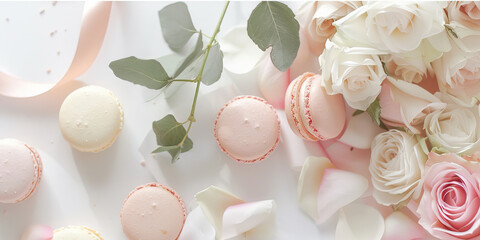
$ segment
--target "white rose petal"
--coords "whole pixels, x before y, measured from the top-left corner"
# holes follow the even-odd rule
[[[369,169],[372,177],[372,183],[374,187],[373,195],[377,202],[383,205],[406,205],[410,199],[417,199],[420,195],[422,184],[422,177],[427,156],[422,150],[420,145],[414,136],[408,134],[397,130],[392,130],[380,134],[372,141],[372,149]]]
[[[441,53],[449,50],[448,37],[444,27],[445,19],[443,8],[446,4],[441,2],[417,2],[371,1],[334,23],[337,27],[337,33],[335,37],[340,38],[346,44],[350,46],[362,46],[375,48],[395,53],[401,53],[413,51],[421,47],[423,52],[429,55],[433,54],[439,57],[437,52]]]
[[[325,88],[328,94],[336,94],[341,93],[348,104],[353,108],[362,110],[366,110],[369,106],[377,97],[381,90],[381,84],[386,76],[381,62],[377,54],[384,53],[371,48],[355,47],[351,48],[338,45],[328,40],[326,44],[326,48],[324,52],[320,57],[320,63],[322,70],[322,77]]]
[[[437,151],[446,153],[450,152],[462,155],[471,155],[480,148],[480,119],[478,106],[472,107],[466,107],[459,105],[452,100],[451,97],[445,94],[438,93],[435,95],[448,104],[447,107],[443,110],[436,111],[426,116],[424,126],[427,135],[432,145]]]
[[[480,50],[480,45],[478,44],[480,40],[480,2],[470,1],[452,1],[448,3],[446,10],[448,16],[449,22],[446,26],[453,30],[449,32],[455,42],[463,51],[470,52],[475,52]]]

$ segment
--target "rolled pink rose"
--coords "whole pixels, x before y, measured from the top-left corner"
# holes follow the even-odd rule
[[[449,154],[439,155],[435,153],[430,153],[426,165],[426,173],[424,179],[424,192],[419,205],[417,212],[420,216],[419,223],[431,234],[435,237],[446,240],[471,239],[480,239],[480,163],[476,162],[468,161],[455,154]]]

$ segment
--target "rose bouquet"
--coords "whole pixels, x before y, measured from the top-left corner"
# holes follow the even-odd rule
[[[312,156],[296,165],[301,167],[298,185],[299,206],[319,225],[337,217],[335,239],[423,239],[432,237],[442,239],[480,239],[480,115],[479,111],[480,83],[480,3],[470,2],[306,2],[295,13],[284,4],[276,2],[262,2],[253,10],[246,27],[235,28],[216,40],[228,3],[212,36],[203,50],[203,33],[195,28],[184,5],[177,3],[169,5],[159,12],[164,37],[172,50],[179,52],[195,33],[198,37],[190,54],[178,61],[177,70],[167,72],[163,67],[170,59],[142,60],[131,57],[111,62],[110,67],[119,78],[154,89],[160,89],[178,82],[191,82],[197,84],[190,116],[180,123],[171,114],[152,124],[159,147],[153,153],[169,152],[174,162],[180,154],[193,148],[193,143],[188,134],[195,120],[195,105],[201,83],[208,85],[215,83],[224,72],[233,80],[249,78],[256,80],[259,93],[282,114],[286,115],[292,129],[301,138],[318,143],[323,156]],[[338,130],[332,127],[341,124]],[[314,97],[314,91],[321,94]]]
[[[480,94],[480,40],[480,5],[475,2],[363,2],[311,2],[303,5],[297,13],[304,39],[311,53],[319,56],[318,69],[308,69],[321,75],[322,86],[329,95],[341,94],[353,114],[344,132],[332,140],[321,142],[322,146],[327,148],[326,155],[334,163],[335,156],[328,156],[329,141],[338,141],[354,146],[359,146],[345,137],[355,116],[366,111],[375,123],[384,129],[371,140],[362,136],[356,140],[371,143],[368,177],[373,187],[371,192],[376,204],[393,207],[394,213],[386,213],[385,226],[382,239],[419,239],[425,237],[416,222],[433,237],[441,239],[478,239],[480,235],[480,191],[479,178],[480,164],[478,160],[480,137],[480,119],[478,102]],[[335,167],[322,165],[316,172],[322,173],[319,193],[324,188],[323,184],[338,185],[326,173]],[[320,193],[317,197],[318,204],[325,201]],[[350,198],[355,191],[360,191],[358,187],[350,192]],[[394,226],[405,231],[393,230]],[[337,230],[342,225],[339,219]],[[350,185],[358,185],[358,180]],[[302,173],[308,174],[304,167]],[[328,111],[320,114],[329,115]],[[343,234],[337,231],[337,236]]]

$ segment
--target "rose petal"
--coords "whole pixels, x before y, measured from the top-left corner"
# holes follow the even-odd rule
[[[385,219],[385,232],[382,240],[388,240],[423,239],[425,238],[425,232],[423,228],[416,222],[411,219],[401,212],[395,211]]]
[[[376,209],[366,205],[360,204],[350,204],[340,210],[340,213],[338,223],[336,229],[335,240],[380,240],[384,232],[384,220],[382,216]]]
[[[421,132],[423,124],[421,124],[428,113],[445,108],[446,104],[441,102],[439,99],[424,89],[414,84],[403,81],[397,80],[388,76],[384,84],[389,84],[393,101],[397,102],[401,107],[401,113],[403,122],[413,133],[417,134]]]
[[[374,137],[380,133],[384,131],[384,130],[374,123],[368,114],[368,113],[364,112],[364,113],[351,117],[347,125],[346,129],[344,133],[339,140],[339,141],[356,148],[365,149],[370,149],[371,143]]]
[[[332,168],[324,169],[322,182],[318,191],[317,206],[318,217],[316,222],[320,224],[324,222],[333,215],[341,208],[349,204],[359,198],[368,188],[368,180],[362,176],[354,173]]]
[[[33,225],[25,230],[22,235],[20,239],[23,240],[50,240],[53,238],[53,234],[54,230],[50,227],[45,225]]]
[[[202,209],[199,207],[194,208],[188,215],[181,233],[178,240],[215,240],[215,230],[203,213]]]
[[[224,54],[223,63],[224,68],[230,72],[236,74],[244,74],[248,72],[252,71],[255,66],[258,65],[265,56],[264,52],[260,50],[250,38],[248,35],[246,26],[239,26],[233,28],[229,31],[224,34],[218,41]]]
[[[290,69],[284,72],[282,72],[275,67],[269,57],[268,57],[263,60],[260,70],[260,75],[258,81],[258,86],[263,96],[270,104],[276,108],[280,109],[284,109],[285,93],[287,89],[290,82]]]
[[[301,172],[298,183],[298,196],[299,202],[301,209],[313,219],[316,220],[318,219],[318,212],[317,208],[318,202],[318,191],[320,187],[325,169],[330,168],[334,168],[334,166],[327,158],[323,157],[317,157],[311,156],[306,159]]]
[[[226,209],[230,206],[244,203],[244,201],[230,193],[226,191],[215,186],[211,186],[206,189],[196,194],[195,198],[199,206],[202,210],[205,216],[208,220],[213,226],[215,230],[217,236],[222,236],[222,230],[223,216]]]
[[[330,158],[332,163],[339,169],[359,174],[368,179],[370,179],[370,174],[368,169],[370,161],[370,149],[360,149],[350,146],[338,141],[331,143],[325,148],[327,153]]]
[[[261,201],[241,204],[235,205],[228,207],[224,213],[223,218],[223,222],[222,239],[229,239],[240,235],[257,227],[261,225],[265,222],[273,215],[275,204],[273,200],[267,200],[265,201]],[[249,238],[253,238],[252,234],[248,234]]]

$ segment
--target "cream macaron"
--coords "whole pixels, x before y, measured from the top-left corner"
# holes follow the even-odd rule
[[[60,109],[59,116],[59,122],[61,131],[65,139],[76,149],[83,152],[99,152],[111,146],[117,137],[123,126],[123,110],[118,100],[111,91],[99,86],[87,86],[78,89],[67,96]]]
[[[87,227],[81,226],[69,226],[67,227],[61,228],[54,231],[52,240],[104,240],[100,235],[98,232]]]
[[[275,149],[278,144],[280,136],[280,122],[277,114],[274,108],[263,99],[255,96],[238,96],[228,102],[219,112],[214,125],[214,135],[220,149],[233,159],[243,163],[253,163],[264,159]]]
[[[346,113],[344,99],[340,94],[334,95],[328,95],[322,84],[321,75],[306,72],[292,81],[287,89],[285,99],[285,113],[289,124],[294,133],[306,140],[314,141],[331,139],[339,136],[345,127],[346,121]]]
[[[30,146],[16,139],[0,139],[0,203],[16,203],[24,200],[30,197],[35,191],[42,177],[42,162],[40,157],[36,150]]]
[[[186,212],[183,201],[175,191],[165,186],[155,183],[151,183],[138,187],[129,194],[123,205],[120,216],[123,230],[128,239],[133,240],[174,240],[178,238],[183,228],[186,218]]]

